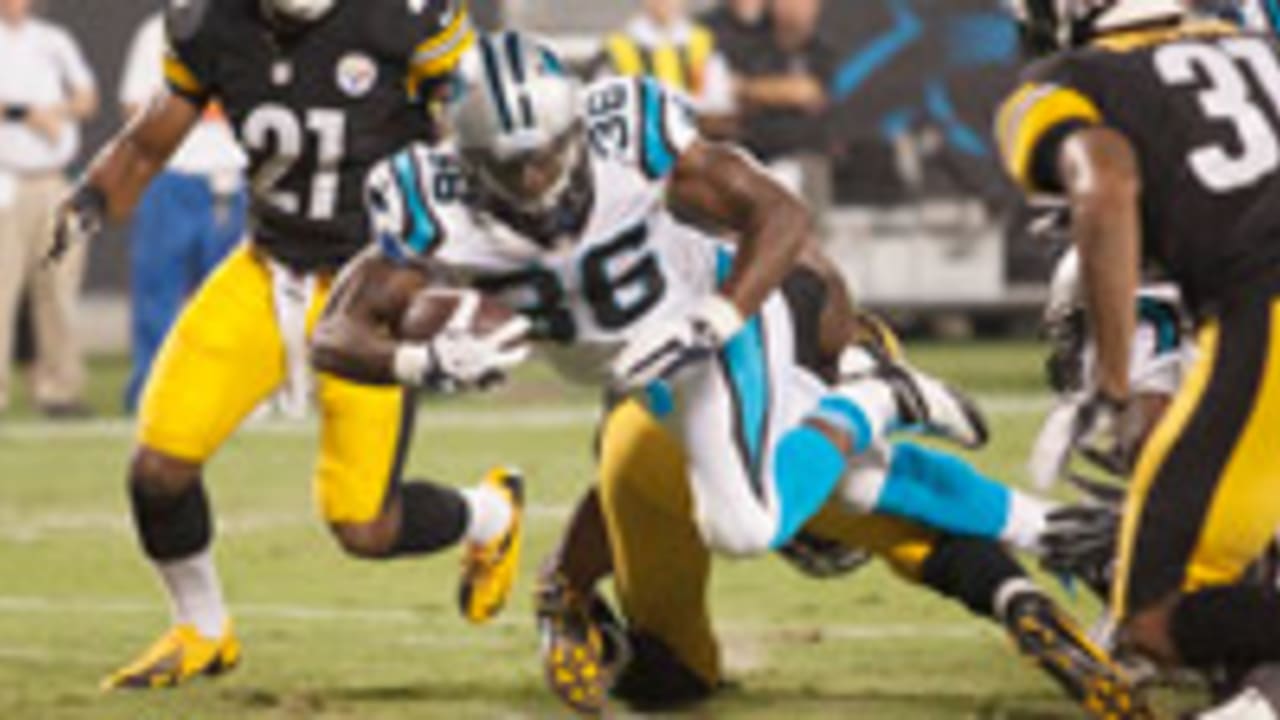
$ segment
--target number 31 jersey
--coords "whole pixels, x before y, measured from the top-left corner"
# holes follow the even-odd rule
[[[1061,193],[1057,164],[1063,139],[1079,128],[1100,124],[1118,131],[1133,145],[1139,165],[1142,237],[1144,257],[1176,281],[1196,315],[1211,314],[1228,291],[1280,270],[1280,54],[1274,41],[1218,22],[1199,21],[1105,36],[1090,47],[1059,54],[1027,68],[1020,88],[1006,101],[997,118],[997,134],[1004,161],[1014,178],[1032,192]]]
[[[547,340],[546,353],[564,374],[586,383],[600,380],[608,360],[629,335],[647,324],[686,313],[693,302],[715,289],[717,260],[725,251],[715,239],[675,219],[665,207],[667,181],[680,154],[698,137],[686,103],[649,79],[617,78],[594,83],[582,93],[588,167],[593,199],[584,227],[552,248],[537,244],[479,207],[469,196],[454,153],[446,144],[433,149],[417,143],[376,167],[370,176],[367,193],[375,234],[384,255],[400,261],[412,255],[429,255],[460,271],[475,286],[495,293],[532,320],[537,338]]]
[[[474,37],[463,0],[345,0],[321,21],[292,31],[274,29],[262,13],[260,0],[167,0],[166,25],[170,46],[163,69],[171,90],[201,106],[215,99],[222,104],[250,160],[251,220],[253,241],[282,263],[306,270],[338,267],[368,243],[362,188],[371,165],[414,139],[434,132],[421,95],[451,71]]]

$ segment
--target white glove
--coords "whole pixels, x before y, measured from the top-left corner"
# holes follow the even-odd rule
[[[468,290],[447,323],[432,339],[424,343],[405,343],[397,349],[394,359],[394,374],[401,383],[412,386],[420,386],[443,392],[472,388],[484,389],[502,382],[508,371],[527,359],[532,351],[527,339],[531,324],[525,316],[515,316],[483,335],[472,329],[474,317],[479,308],[480,295]]]
[[[611,376],[614,389],[623,392],[639,390],[658,380],[670,379],[679,371],[689,365],[709,358],[741,329],[745,321],[735,305],[723,295],[714,294],[707,297],[686,317],[658,324],[630,340],[611,364]]]

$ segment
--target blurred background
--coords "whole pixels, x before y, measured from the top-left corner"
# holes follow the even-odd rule
[[[471,12],[487,28],[507,23],[546,36],[582,74],[647,72],[684,87],[697,101],[707,132],[744,142],[819,210],[825,241],[863,303],[889,313],[909,334],[948,338],[1032,335],[1052,257],[1044,243],[1023,241],[1027,215],[996,163],[990,138],[992,111],[1017,72],[1016,28],[994,0],[474,0]],[[158,8],[157,0],[42,0],[35,11],[71,32],[95,72],[102,104],[85,126],[83,144],[69,171],[77,171],[97,146],[124,121],[119,89],[129,47],[143,20]],[[92,248],[78,322],[89,355],[126,355],[130,346],[128,228],[118,228]]]

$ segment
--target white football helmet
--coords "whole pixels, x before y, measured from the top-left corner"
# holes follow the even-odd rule
[[[544,214],[554,210],[561,202],[585,156],[585,136],[578,118],[578,82],[565,72],[559,58],[541,43],[521,33],[507,32],[482,36],[461,60],[446,111],[447,121],[472,179],[480,191],[492,194],[522,213]],[[530,182],[529,176],[544,173]]]
[[[1100,34],[1146,25],[1178,20],[1189,12],[1188,0],[1009,0],[1014,15],[1020,27],[1024,48],[1029,54],[1038,55],[1085,44]]]
[[[337,5],[337,0],[261,0],[269,16],[297,23],[309,23],[319,20],[332,10]]]

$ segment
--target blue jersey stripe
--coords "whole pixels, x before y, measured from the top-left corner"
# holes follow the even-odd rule
[[[642,117],[642,145],[643,163],[646,174],[652,178],[664,177],[671,172],[676,160],[673,144],[668,137],[664,127],[666,98],[660,86],[652,80],[645,78],[639,84],[641,93]]]
[[[761,484],[762,452],[769,407],[769,381],[762,323],[759,314],[749,319],[743,329],[726,343],[721,352],[722,363],[730,382],[739,415],[736,421],[740,442],[746,452],[752,483],[757,494],[763,498],[763,488]],[[722,285],[728,278],[733,262],[733,254],[721,248],[717,253],[716,264],[717,285]]]
[[[423,202],[423,191],[417,180],[417,175],[412,158],[408,152],[403,152],[395,156],[393,163],[396,179],[410,214],[411,224],[407,245],[416,253],[425,254],[437,240],[438,230]]]

